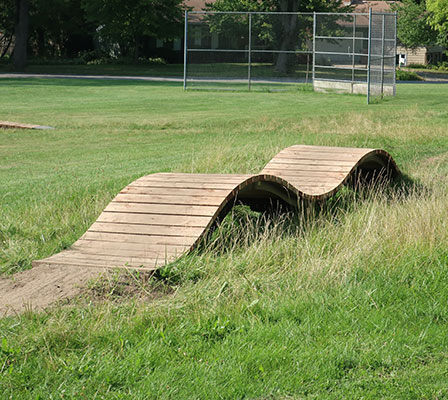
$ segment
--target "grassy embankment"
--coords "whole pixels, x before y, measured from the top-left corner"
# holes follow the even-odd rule
[[[282,232],[281,226],[260,228],[256,220],[240,230],[243,240],[233,244],[228,252],[210,250],[185,258],[139,288],[153,299],[142,303],[132,298],[119,301],[119,280],[92,286],[91,292],[112,293],[103,304],[84,299],[40,314],[30,313],[0,320],[0,392],[4,398],[253,398],[357,398],[447,398],[448,346],[448,110],[448,92],[444,85],[400,85],[397,98],[367,107],[364,97],[315,94],[310,92],[260,93],[234,92],[184,92],[176,85],[127,82],[43,80],[1,80],[0,119],[56,126],[54,131],[0,131],[0,264],[4,274],[28,268],[32,259],[43,257],[67,247],[84,232],[119,189],[141,175],[159,171],[207,172],[256,172],[282,148],[295,143],[386,148],[412,181],[393,189],[359,196],[347,191],[334,201],[330,211],[306,221],[297,217],[301,229],[293,233]]]

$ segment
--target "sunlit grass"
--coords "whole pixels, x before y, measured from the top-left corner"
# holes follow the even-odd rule
[[[70,245],[83,233],[120,189],[140,175],[161,171],[229,173],[257,173],[280,149],[296,143],[384,148],[393,155],[406,177],[400,182],[359,192],[346,189],[322,207],[306,207],[300,213],[270,218],[238,208],[198,251],[148,277],[140,273],[114,273],[90,283],[81,297],[40,313],[30,312],[0,320],[0,392],[6,398],[286,398],[447,398],[448,294],[448,110],[448,92],[444,85],[399,85],[397,98],[367,107],[364,97],[297,93],[183,92],[179,87],[155,84],[14,80],[0,82],[0,119],[54,125],[56,131],[0,131],[0,260],[2,272],[9,273],[29,268],[32,260],[53,254]]]

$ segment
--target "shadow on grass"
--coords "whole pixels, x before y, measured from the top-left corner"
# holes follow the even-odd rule
[[[176,82],[154,81],[149,81],[134,79],[119,79],[113,78],[109,79],[105,78],[101,79],[91,78],[69,78],[71,77],[63,78],[50,78],[41,77],[37,78],[0,78],[0,86],[5,86],[9,84],[22,87],[29,86],[52,86],[59,87],[57,86],[72,87],[114,87],[139,86],[175,87],[181,89],[182,89],[182,82]]]

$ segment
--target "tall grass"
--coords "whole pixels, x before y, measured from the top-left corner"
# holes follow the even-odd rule
[[[140,272],[108,275],[90,283],[81,297],[39,313],[31,312],[0,319],[0,398],[161,398],[435,398],[448,398],[446,379],[448,371],[448,221],[448,134],[446,130],[448,94],[442,85],[399,87],[399,97],[367,108],[362,97],[308,94],[186,93],[166,85],[130,85],[70,84],[14,81],[3,87],[9,99],[0,98],[6,119],[59,125],[56,131],[37,133],[13,131],[1,132],[0,259],[3,273],[29,268],[31,260],[57,252],[78,238],[122,186],[144,174],[159,171],[247,173],[258,172],[281,148],[297,143],[385,148],[391,152],[406,176],[392,186],[379,185],[363,191],[344,190],[325,205],[303,207],[299,213],[266,217],[243,208],[235,209],[202,247],[149,277]],[[45,93],[48,102],[35,101]]]

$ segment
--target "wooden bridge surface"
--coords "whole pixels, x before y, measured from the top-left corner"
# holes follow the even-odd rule
[[[177,173],[157,173],[141,177],[127,186],[117,195],[83,236],[69,249],[42,260],[34,261],[33,266],[43,265],[140,268],[146,270],[153,270],[173,261],[190,250],[201,240],[218,217],[229,208],[239,195],[272,196],[281,188],[292,199],[324,200],[333,194],[357,172],[362,169],[388,171],[392,177],[399,174],[399,170],[389,154],[381,150],[352,148],[325,147],[297,145],[285,149],[272,159],[258,175],[193,174]],[[264,191],[257,193],[257,183],[264,187]],[[274,189],[270,193],[269,185]]]

